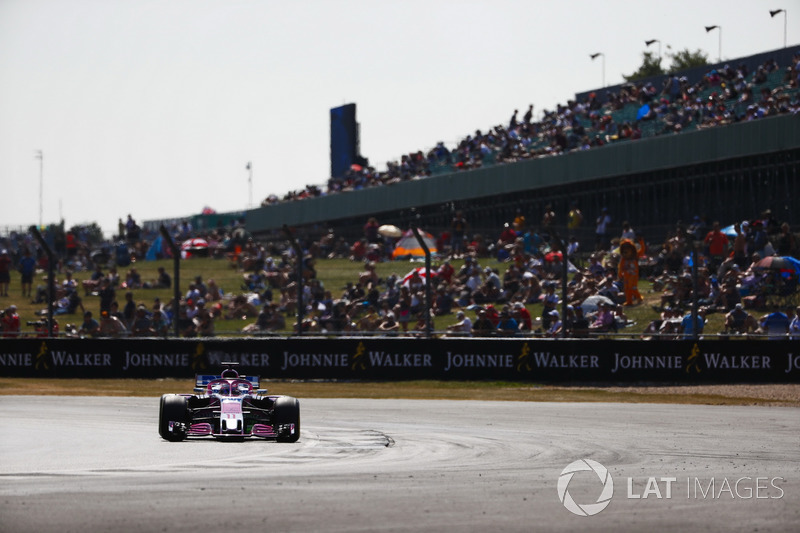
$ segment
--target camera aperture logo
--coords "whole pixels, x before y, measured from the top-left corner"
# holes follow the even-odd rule
[[[610,502],[613,495],[613,480],[607,469],[601,464],[590,459],[581,459],[570,464],[562,471],[558,481],[557,488],[559,499],[568,511],[580,516],[592,516],[598,514],[607,507]],[[571,496],[568,489],[569,484],[575,474],[583,471],[590,471],[596,474],[602,486],[602,490],[595,503],[590,503],[578,504]]]

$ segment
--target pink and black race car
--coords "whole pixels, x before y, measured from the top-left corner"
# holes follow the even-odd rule
[[[161,397],[159,419],[159,435],[169,441],[179,441],[191,437],[211,436],[220,439],[240,440],[251,436],[283,442],[297,442],[300,432],[300,419],[299,402],[295,397],[267,395],[267,389],[259,389],[259,376],[242,376],[233,368],[237,363],[222,362],[227,368],[219,375],[197,375],[194,394],[166,394]]]

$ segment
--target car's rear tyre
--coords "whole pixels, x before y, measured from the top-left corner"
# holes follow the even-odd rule
[[[159,435],[166,440],[173,442],[183,440],[186,436],[185,432],[170,432],[169,425],[170,422],[177,422],[183,424],[188,424],[188,417],[187,398],[176,394],[166,394],[161,397],[159,416]]]
[[[274,423],[277,428],[283,425],[294,424],[294,432],[288,435],[277,437],[278,442],[295,442],[299,439],[300,433],[300,414],[299,401],[294,397],[283,396],[276,399],[273,407],[274,419]]]

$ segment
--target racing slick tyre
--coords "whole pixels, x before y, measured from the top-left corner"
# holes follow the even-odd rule
[[[184,425],[188,424],[188,419],[187,398],[176,394],[166,394],[161,397],[159,416],[159,435],[166,440],[174,442],[182,440],[186,438],[185,431],[170,431],[170,422],[177,422]]]
[[[283,396],[276,399],[273,408],[275,427],[280,427],[281,425],[294,424],[294,432],[288,435],[280,436],[277,439],[278,442],[295,442],[299,439],[300,433],[300,416],[299,401],[294,397]]]

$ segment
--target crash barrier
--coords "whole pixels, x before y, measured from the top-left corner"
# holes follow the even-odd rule
[[[379,380],[500,380],[504,381],[613,383],[621,382],[702,383],[800,383],[800,352],[797,341],[730,341],[719,340],[679,341],[520,339],[423,339],[355,337],[333,339],[304,337],[300,338],[222,339],[4,339],[0,344],[0,377],[117,378],[187,378],[219,369],[223,361],[238,361],[243,373],[256,374],[265,379]]]

